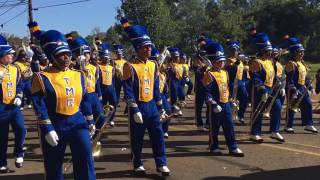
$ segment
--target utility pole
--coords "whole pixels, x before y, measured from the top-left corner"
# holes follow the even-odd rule
[[[33,22],[33,15],[32,10],[33,12],[32,4],[32,0],[28,0],[28,9],[29,19],[29,23]],[[33,43],[34,43],[34,38],[32,32],[30,32],[30,42]]]

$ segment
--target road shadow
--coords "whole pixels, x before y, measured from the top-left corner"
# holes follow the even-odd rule
[[[274,179],[291,180],[299,180],[303,179],[310,180],[316,180],[320,179],[320,174],[319,172],[320,166],[310,166],[312,167],[307,167],[295,168],[278,170],[270,171],[265,171],[249,174],[243,175],[239,177],[229,177],[225,176],[215,177],[208,177],[201,179],[204,180],[270,180]]]

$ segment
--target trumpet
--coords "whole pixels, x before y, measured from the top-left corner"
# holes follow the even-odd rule
[[[105,128],[107,123],[109,122],[112,117],[113,113],[114,113],[115,109],[112,105],[106,105],[103,107],[104,113],[106,116],[105,121],[101,128],[96,130],[96,132],[98,132],[95,136],[92,141],[92,156],[95,157],[99,157],[101,154],[101,148],[102,150],[100,139],[104,129]],[[68,172],[71,166],[72,160],[72,158],[71,158],[67,161],[67,165],[64,168],[64,172]],[[96,119],[98,120],[101,116],[101,113]]]
[[[233,121],[237,121],[239,119],[238,115],[239,107],[239,101],[237,100],[238,86],[238,81],[237,77],[235,77],[233,86],[233,90],[231,99],[232,107],[232,115]]]
[[[275,92],[274,95],[270,95],[268,99],[271,98],[272,98],[270,102],[267,107],[263,113],[263,117],[270,118],[270,113],[272,108],[275,101],[278,96],[279,92],[280,94],[281,89],[283,89],[285,85],[285,79],[280,79],[282,80],[278,80],[276,84],[275,83],[273,90],[272,88],[272,92]]]

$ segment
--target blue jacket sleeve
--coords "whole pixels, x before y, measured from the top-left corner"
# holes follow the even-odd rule
[[[131,65],[130,65],[127,63],[125,63],[123,69],[123,83],[124,93],[125,99],[127,103],[130,110],[133,114],[139,112],[139,109],[135,99],[134,92],[134,74]]]
[[[160,110],[162,110],[163,109],[162,100],[160,92],[160,80],[158,75],[158,71],[156,67],[154,75],[155,79],[154,84],[154,90],[153,95],[157,105],[157,109]]]

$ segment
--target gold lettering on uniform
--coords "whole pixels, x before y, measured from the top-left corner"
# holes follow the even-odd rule
[[[73,107],[74,106],[75,98],[67,98],[66,102],[67,100],[67,107]]]
[[[11,81],[12,78],[10,73],[6,73],[6,77],[7,76],[9,81]]]
[[[69,77],[65,77],[63,79],[65,80],[67,87],[69,84]]]
[[[73,87],[69,88],[70,87],[66,87],[66,94],[67,96],[74,95],[75,94],[74,89]]]

